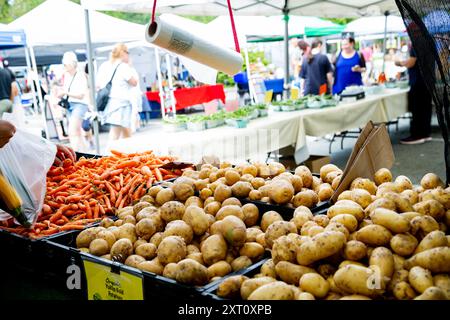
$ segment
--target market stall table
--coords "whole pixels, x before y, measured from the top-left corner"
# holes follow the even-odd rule
[[[256,160],[264,160],[268,153],[291,145],[295,145],[297,164],[309,158],[306,136],[320,136],[363,126],[370,120],[374,122],[387,122],[407,112],[407,90],[393,89],[386,89],[382,94],[369,96],[362,100],[354,102],[341,103],[336,107],[320,109],[309,109],[291,112],[270,112],[268,117],[252,120],[245,129],[237,129],[225,126],[198,132],[183,131],[179,132],[156,132],[114,142],[111,148],[126,152],[134,152],[151,149],[160,154],[176,155],[187,161],[199,161],[203,155],[216,155],[221,159],[235,163],[249,159]]]
[[[225,94],[223,85],[219,84],[220,85],[207,85],[198,87],[190,88],[182,88],[174,90],[174,94],[176,101],[176,109],[179,110],[192,106],[200,104],[209,102],[213,100],[219,100],[225,104]],[[159,92],[147,92],[146,95],[148,100],[160,103],[160,99]]]

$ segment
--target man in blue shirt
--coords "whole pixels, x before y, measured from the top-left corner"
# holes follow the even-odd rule
[[[330,63],[326,55],[319,53],[321,52],[322,42],[319,40],[315,40],[312,44],[310,53],[305,58],[302,65],[300,76],[305,81],[302,81],[302,90],[304,95],[310,94],[315,95],[325,93],[330,93],[332,82],[333,71]]]
[[[405,144],[421,144],[431,140],[431,127],[432,109],[431,96],[422,77],[421,73],[419,69],[416,56],[414,50],[411,48],[409,60],[396,62],[396,66],[402,66],[408,68],[410,90],[408,94],[408,107],[410,112],[412,113],[412,117],[410,125],[410,136],[401,140],[400,143]]]

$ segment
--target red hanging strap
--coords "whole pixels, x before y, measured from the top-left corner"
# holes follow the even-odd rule
[[[153,5],[152,13],[152,17],[151,22],[153,23],[155,19],[156,8],[157,0],[154,0]]]
[[[227,0],[229,13],[230,17],[232,30],[235,44],[236,51],[240,54],[240,50],[238,38],[234,21],[233,11],[231,5],[230,0]],[[156,0],[155,1],[156,3]]]

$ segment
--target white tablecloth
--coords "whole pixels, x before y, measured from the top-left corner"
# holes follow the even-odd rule
[[[111,144],[111,148],[125,152],[135,152],[149,150],[153,150],[159,154],[175,155],[186,161],[199,161],[203,155],[216,155],[221,159],[235,163],[248,159],[257,160],[264,160],[268,153],[291,145],[295,146],[297,163],[305,160],[308,156],[306,141],[306,136],[320,136],[363,126],[370,120],[377,122],[388,122],[407,112],[407,90],[389,89],[382,94],[370,96],[355,102],[342,102],[336,107],[320,109],[309,109],[292,112],[270,112],[268,117],[252,120],[246,129],[237,129],[225,126],[198,132],[150,132],[143,135],[117,141]]]

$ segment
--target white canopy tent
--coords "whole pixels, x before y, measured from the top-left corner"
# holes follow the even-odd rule
[[[82,7],[73,2],[66,0],[48,0],[9,24],[10,27],[17,29],[24,29],[26,33],[31,45],[36,46],[71,44],[85,44],[86,40],[85,36],[86,26],[82,22],[84,19],[84,11]],[[91,14],[92,21],[91,25],[92,33],[92,43],[114,43],[120,41],[125,42],[130,41],[143,40],[144,26],[142,25],[115,18],[102,13],[93,11]]]
[[[386,31],[384,27],[386,16],[372,16],[370,17],[363,17],[355,20],[347,24],[344,30],[346,32],[352,32],[356,35],[365,35],[382,34]],[[399,16],[389,15],[387,18],[387,24],[386,33],[402,33],[406,32],[406,27],[404,24],[403,19]]]
[[[355,17],[380,15],[387,11],[398,11],[394,0],[284,0],[241,0],[237,1],[232,1],[232,8],[234,13],[238,15],[254,15],[269,16],[283,14],[284,16],[295,15],[317,16],[324,17]],[[228,11],[227,0],[161,0],[157,2],[157,13],[169,13],[193,15],[207,15],[211,16],[228,15]],[[130,12],[144,12],[151,13],[154,1],[134,0],[82,0],[81,3],[86,9],[105,10],[123,11]],[[288,83],[289,79],[289,19],[286,18],[284,31],[285,53],[285,82]]]

